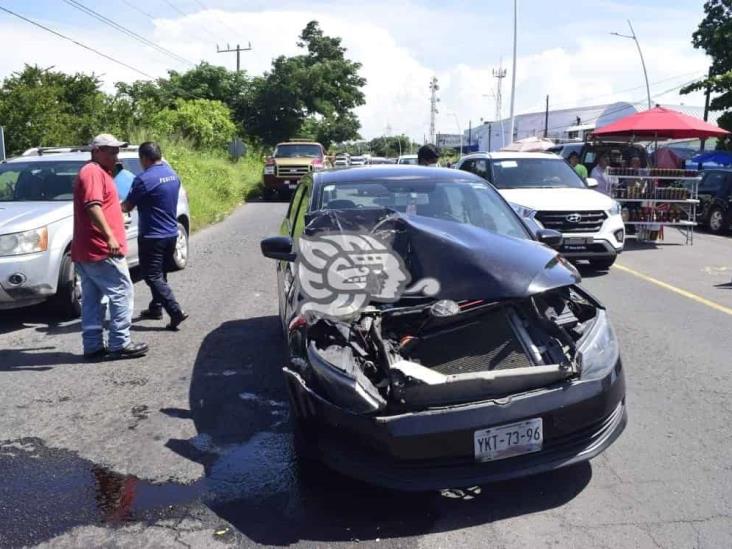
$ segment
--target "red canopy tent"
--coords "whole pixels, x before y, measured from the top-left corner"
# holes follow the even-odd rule
[[[659,138],[676,139],[722,137],[730,134],[730,132],[696,118],[677,111],[658,106],[649,110],[635,113],[610,124],[597,129],[593,132],[592,137],[597,138],[623,137],[646,138],[652,141]]]

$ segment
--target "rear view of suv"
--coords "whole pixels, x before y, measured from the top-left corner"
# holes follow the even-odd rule
[[[572,168],[561,158],[554,154],[538,153],[476,153],[462,158],[456,167],[476,174],[490,181],[530,226],[557,230],[564,236],[561,254],[572,259],[587,259],[594,268],[605,269],[610,267],[623,248],[625,233],[619,204],[610,197],[588,188]]]

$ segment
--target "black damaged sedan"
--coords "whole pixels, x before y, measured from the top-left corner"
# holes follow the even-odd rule
[[[364,481],[401,490],[424,490],[468,486],[533,474],[588,460],[605,450],[622,432],[626,423],[624,376],[618,343],[604,306],[580,287],[576,269],[554,250],[562,243],[559,233],[543,229],[532,233],[493,187],[475,175],[448,169],[389,165],[320,172],[304,177],[293,197],[279,235],[261,241],[262,254],[277,261],[280,314],[289,349],[289,362],[284,366],[299,450],[312,453],[335,470]]]

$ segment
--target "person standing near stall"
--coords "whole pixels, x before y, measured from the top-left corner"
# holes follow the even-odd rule
[[[587,169],[584,165],[579,162],[579,156],[577,152],[574,151],[570,154],[568,159],[569,163],[578,175],[582,178],[583,182],[586,182],[588,175]]]
[[[611,197],[614,183],[614,178],[608,174],[609,158],[607,154],[601,154],[598,159],[597,165],[593,169],[590,176],[598,182],[598,186],[596,190]]]

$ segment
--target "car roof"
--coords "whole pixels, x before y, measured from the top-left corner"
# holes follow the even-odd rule
[[[289,145],[314,145],[321,146],[321,144],[317,142],[303,141],[290,141],[286,142],[282,142],[277,144],[276,146]]]
[[[79,151],[77,152],[50,153],[39,155],[19,156],[11,158],[6,161],[8,163],[13,163],[20,162],[24,163],[35,162],[58,161],[89,161],[91,158],[89,151]],[[119,159],[138,158],[138,155],[136,151],[120,151],[118,157]]]
[[[315,184],[327,184],[343,182],[375,182],[380,179],[386,179],[395,178],[409,182],[422,181],[433,181],[463,179],[472,179],[482,183],[486,183],[484,179],[469,172],[457,171],[453,169],[408,165],[379,165],[351,167],[320,171],[313,174]]]
[[[508,152],[484,152],[474,153],[465,156],[461,159],[464,160],[474,158],[486,158],[494,160],[506,160],[529,159],[546,159],[563,161],[562,158],[553,153],[535,152]]]

